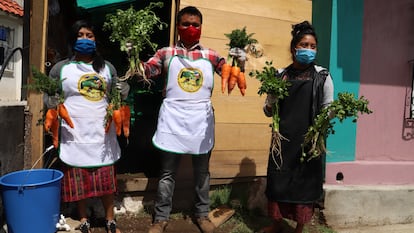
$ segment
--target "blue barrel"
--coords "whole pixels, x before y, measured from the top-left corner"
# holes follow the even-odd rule
[[[60,217],[60,203],[61,181],[64,174],[60,171],[52,169],[32,169],[8,173],[0,178],[0,183],[2,190],[3,203],[8,230],[9,233],[26,233],[30,232],[43,233],[56,233],[56,225]]]

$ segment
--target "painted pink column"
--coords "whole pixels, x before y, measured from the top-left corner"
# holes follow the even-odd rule
[[[356,154],[356,161],[348,162],[328,163],[326,170],[326,184],[358,185],[375,185],[380,184],[395,185],[414,184],[414,134],[414,128],[408,125],[406,120],[409,116],[411,96],[413,63],[408,62],[414,58],[413,30],[414,15],[412,11],[414,7],[414,1],[410,0],[389,1],[383,0],[369,0],[364,2],[363,32],[361,58],[360,96],[364,96],[370,101],[369,106],[373,113],[369,115],[364,115],[357,121]],[[338,183],[336,176],[340,171],[343,175],[344,179]]]

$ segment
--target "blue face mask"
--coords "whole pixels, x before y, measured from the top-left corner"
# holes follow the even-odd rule
[[[94,41],[87,39],[78,39],[75,43],[74,47],[72,48],[76,51],[81,54],[92,54],[94,53],[96,49],[96,45],[95,41]]]
[[[309,64],[313,62],[315,60],[316,56],[316,51],[311,49],[296,49],[296,52],[295,57],[296,61],[302,64]]]

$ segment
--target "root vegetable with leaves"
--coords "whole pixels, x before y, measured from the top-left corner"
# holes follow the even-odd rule
[[[129,105],[122,100],[120,92],[115,85],[113,85],[109,94],[109,98],[110,102],[109,102],[104,120],[104,124],[105,132],[109,132],[110,126],[113,122],[115,126],[116,134],[118,137],[123,132],[127,140],[128,140],[130,133],[129,134],[130,128],[130,123],[131,111]]]
[[[33,65],[32,70],[32,79],[30,83],[26,86],[29,90],[33,90],[46,95],[50,98],[55,100],[47,102],[55,102],[51,104],[54,106],[42,111],[46,112],[42,119],[38,121],[43,123],[46,132],[51,134],[53,139],[53,144],[56,149],[58,145],[59,131],[58,129],[59,125],[59,121],[58,116],[62,119],[72,128],[74,128],[71,118],[63,102],[64,100],[63,93],[59,91],[64,80],[54,79],[49,77],[45,74],[41,72],[35,67]]]
[[[143,77],[146,82],[150,83],[148,79],[145,76],[145,71],[139,57],[141,51],[149,46],[155,51],[158,45],[151,41],[151,36],[154,32],[154,28],[161,30],[167,27],[166,23],[162,22],[152,9],[156,8],[160,8],[163,6],[163,2],[151,2],[148,6],[143,9],[136,11],[132,6],[126,10],[122,10],[118,9],[115,14],[108,14],[106,17],[107,21],[103,25],[104,30],[110,30],[111,34],[109,38],[112,42],[119,42],[120,46],[120,50],[128,53],[129,67],[125,75],[121,79],[126,80],[136,75]]]
[[[282,165],[276,162],[276,157],[278,157],[282,164],[281,149],[281,140],[288,140],[281,134],[279,128],[280,119],[279,110],[279,105],[278,101],[284,99],[288,94],[288,88],[290,85],[290,83],[283,79],[280,74],[276,68],[272,66],[272,61],[266,61],[265,66],[261,72],[256,70],[249,73],[249,76],[254,77],[261,82],[261,86],[259,87],[258,94],[261,95],[265,94],[274,96],[273,97],[276,101],[271,105],[272,113],[272,140],[271,144],[272,146],[271,151],[272,157],[276,165],[280,168]]]
[[[239,88],[242,95],[245,96],[245,90],[247,87],[244,76],[246,56],[246,52],[245,48],[250,45],[257,42],[257,40],[251,37],[255,34],[253,33],[247,34],[245,26],[241,29],[236,29],[232,30],[230,34],[224,34],[230,41],[225,45],[229,46],[229,54],[227,58],[227,63],[234,69],[240,70],[237,74],[237,76],[229,77],[227,82],[228,94],[230,94],[236,83]],[[222,92],[224,92],[226,81],[222,80]],[[226,78],[222,76],[222,79]]]
[[[335,132],[333,128],[335,123],[332,118],[337,118],[341,124],[346,118],[353,118],[352,122],[356,122],[359,115],[357,114],[369,114],[373,112],[368,107],[368,100],[362,96],[357,100],[352,93],[343,92],[345,93],[338,93],[338,98],[331,103],[328,107],[322,109],[321,113],[317,115],[312,126],[310,126],[305,136],[302,146],[302,155],[301,160],[302,162],[317,158],[326,152],[325,140],[329,134],[334,134]]]

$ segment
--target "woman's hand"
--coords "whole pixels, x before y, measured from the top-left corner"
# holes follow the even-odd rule
[[[130,88],[130,85],[125,81],[123,81],[117,80],[116,87],[119,91],[121,95],[121,97],[124,101],[128,96]]]

